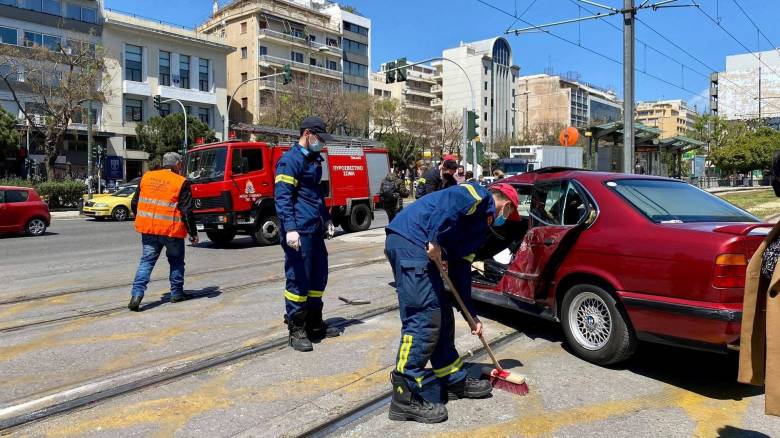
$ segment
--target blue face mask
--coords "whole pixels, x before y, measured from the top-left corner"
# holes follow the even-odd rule
[[[310,142],[309,146],[309,150],[312,152],[319,153],[322,149],[322,143],[318,140],[316,136],[313,137],[315,137],[315,141],[314,142]]]
[[[493,222],[493,226],[498,227],[502,226],[506,221],[506,218],[502,215],[500,215],[496,217]]]

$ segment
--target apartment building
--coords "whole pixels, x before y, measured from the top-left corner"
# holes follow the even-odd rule
[[[548,130],[559,130],[563,127],[570,126],[581,128],[597,123],[619,121],[622,116],[622,103],[614,92],[568,77],[559,75],[538,74],[534,75],[522,76],[518,79],[516,90],[517,102],[516,124],[519,136],[527,137],[542,134],[549,134]]]
[[[237,50],[228,56],[228,88],[231,93],[244,81],[251,80],[236,92],[230,111],[231,122],[254,122],[275,93],[289,92],[292,87],[304,87],[314,98],[327,95],[342,89],[349,92],[368,92],[370,59],[371,21],[346,10],[337,4],[322,0],[235,0],[222,7],[215,6],[211,19],[198,28],[201,32],[220,36]],[[282,72],[286,64],[292,68],[294,84],[284,85],[282,79],[250,80]]]
[[[26,47],[43,46],[53,50],[59,50],[60,46],[66,49],[79,47],[94,50],[100,39],[103,32],[103,21],[101,3],[95,0],[0,0],[0,44]],[[86,174],[87,155],[86,124],[73,122],[71,125],[62,150],[55,167],[60,175],[65,175],[66,170],[73,175]],[[22,119],[22,113],[7,87],[0,83],[0,107],[20,118],[19,129],[24,129],[25,123]],[[43,162],[43,148],[33,135],[30,147],[30,157],[39,163]],[[31,95],[26,95],[23,90],[20,96],[25,108],[29,113],[36,114],[36,106],[39,98]],[[96,130],[94,137],[97,143],[106,143],[107,133]],[[93,118],[97,129],[99,122],[99,108],[93,111]]]
[[[376,98],[395,99],[400,103],[401,116],[398,121],[399,125],[399,130],[408,132],[410,123],[416,124],[416,128],[423,128],[428,134],[431,141],[440,136],[442,120],[441,105],[434,106],[433,101],[437,98],[432,89],[437,86],[436,77],[437,72],[435,68],[427,65],[415,65],[407,69],[407,80],[403,82],[386,83],[386,64],[382,64],[379,72],[371,73],[371,92]],[[372,123],[382,123],[382,120],[372,120]]]
[[[480,118],[480,133],[482,142],[487,144],[502,138],[512,138],[516,136],[515,97],[517,81],[520,68],[513,64],[511,47],[506,39],[499,37],[471,43],[461,43],[459,47],[443,50],[443,57],[452,60],[461,67],[446,61],[434,63],[439,73],[436,78],[441,87],[434,87],[433,92],[441,94],[440,100],[433,100],[433,106],[440,107],[445,114],[462,115],[463,108],[470,109],[474,106]]]
[[[661,129],[662,133],[660,138],[669,138],[687,135],[692,128],[696,120],[696,113],[695,109],[689,107],[685,101],[679,100],[651,101],[637,103],[636,110],[636,121],[645,125]]]
[[[780,50],[770,50],[762,52],[739,54],[726,57],[726,69],[722,72],[711,74],[710,99],[710,112],[729,120],[744,120],[761,119],[768,125],[780,130],[780,70]]]
[[[113,11],[106,9],[102,41],[108,62],[110,82],[103,86],[110,91],[102,112],[101,127],[111,134],[108,140],[108,155],[123,157],[125,179],[130,180],[146,170],[148,155],[142,151],[135,132],[138,123],[153,117],[183,111],[177,102],[162,103],[159,113],[153,106],[153,96],[160,95],[162,99],[178,99],[189,115],[198,118],[216,132],[218,138],[222,138],[222,129],[227,103],[226,81],[227,69],[226,59],[235,49],[217,36],[204,34],[191,29]]]

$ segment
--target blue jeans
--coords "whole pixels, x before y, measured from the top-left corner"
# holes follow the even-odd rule
[[[146,234],[142,234],[142,254],[137,272],[133,283],[132,292],[132,296],[136,296],[143,297],[153,269],[161,253],[163,248],[165,248],[170,268],[170,274],[169,278],[171,287],[170,292],[172,298],[183,292],[185,264],[184,260],[185,254],[185,244],[184,239]]]

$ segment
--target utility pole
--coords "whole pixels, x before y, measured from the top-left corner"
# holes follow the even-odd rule
[[[629,174],[634,173],[635,133],[634,119],[635,105],[635,16],[636,12],[634,0],[624,0],[624,7],[623,11],[624,17],[623,47],[624,51],[623,73],[624,99],[624,135],[623,172]]]
[[[88,101],[87,122],[87,149],[88,147],[87,156],[88,160],[87,168],[87,172],[89,184],[88,191],[88,199],[92,199],[93,195],[92,185],[93,165],[92,153],[93,147],[92,115],[92,101],[90,100]]]
[[[671,5],[678,0],[660,0],[656,3],[649,4],[651,0],[643,0],[639,6],[635,6],[635,0],[624,0],[623,9],[618,9],[589,0],[576,0],[583,3],[603,9],[609,12],[598,12],[593,15],[538,25],[533,25],[522,18],[514,15],[515,19],[526,23],[529,27],[513,30],[507,30],[504,34],[514,34],[518,37],[521,33],[532,32],[550,32],[545,28],[595,19],[601,19],[622,13],[624,29],[623,35],[624,51],[623,67],[624,99],[623,111],[624,137],[623,172],[628,173],[634,173],[635,134],[634,120],[635,100],[635,18],[638,11],[644,9],[650,9],[654,10],[673,7],[687,7],[696,5]]]

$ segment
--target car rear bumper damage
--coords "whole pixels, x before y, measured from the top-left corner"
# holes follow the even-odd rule
[[[639,338],[651,341],[681,345],[691,348],[713,350],[725,350],[728,344],[732,344],[739,339],[742,315],[742,303],[722,303],[686,300],[625,292],[618,292]]]

